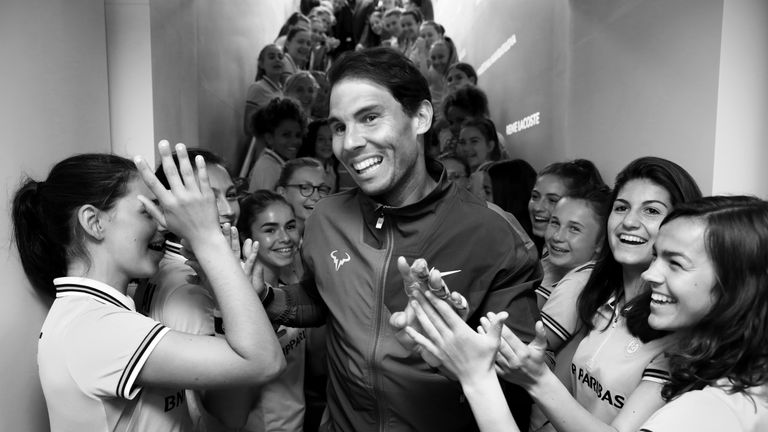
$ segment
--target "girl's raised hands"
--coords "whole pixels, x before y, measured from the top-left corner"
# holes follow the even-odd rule
[[[163,139],[158,145],[162,166],[171,189],[165,189],[145,160],[138,155],[134,160],[143,180],[157,199],[159,206],[147,197],[139,195],[139,199],[144,205],[148,213],[156,219],[159,224],[183,238],[187,239],[193,247],[198,243],[212,235],[221,235],[214,195],[209,183],[204,159],[200,155],[195,159],[197,175],[193,169],[184,144],[177,144],[175,148],[179,164],[178,171],[174,163],[169,143]]]

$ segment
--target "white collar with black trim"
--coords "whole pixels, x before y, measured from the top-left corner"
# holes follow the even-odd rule
[[[56,297],[59,298],[70,296],[85,296],[90,297],[102,303],[107,303],[130,310],[136,311],[135,303],[131,298],[121,293],[114,288],[102,282],[87,278],[79,277],[60,277],[53,280],[56,290]]]

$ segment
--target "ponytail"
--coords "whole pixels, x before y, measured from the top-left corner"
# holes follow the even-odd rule
[[[12,219],[14,227],[14,235],[22,265],[29,280],[37,290],[49,297],[55,297],[53,279],[64,274],[66,270],[65,253],[61,244],[49,236],[46,221],[40,201],[40,188],[45,188],[44,184],[28,178],[14,196],[12,207]]]

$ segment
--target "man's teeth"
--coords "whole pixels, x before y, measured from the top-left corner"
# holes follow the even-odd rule
[[[378,156],[369,158],[357,163],[353,163],[353,168],[359,173],[381,163],[383,158]]]
[[[549,220],[549,218],[540,216],[534,216],[534,220],[537,222],[548,222]]]
[[[670,296],[654,292],[651,295],[652,302],[655,303],[667,304],[670,303],[676,303],[676,300]]]
[[[293,247],[284,247],[286,248],[282,248],[274,249],[275,252],[282,254],[289,254],[293,252]]]
[[[637,236],[625,234],[620,234],[619,237],[620,241],[625,242],[623,243],[639,244],[643,244],[647,242],[647,240]]]

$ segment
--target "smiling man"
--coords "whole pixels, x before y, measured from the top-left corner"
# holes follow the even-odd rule
[[[464,400],[459,384],[435,372],[419,355],[400,344],[395,336],[400,329],[390,325],[390,316],[405,309],[408,299],[396,261],[401,255],[410,262],[419,257],[443,271],[461,270],[446,277],[446,284],[469,300],[468,321],[474,326],[487,311],[509,311],[508,325],[517,333],[532,337],[534,321],[538,317],[533,289],[542,277],[534,245],[513,218],[489,209],[485,203],[449,181],[441,164],[424,159],[423,136],[431,128],[433,113],[427,82],[411,62],[391,48],[376,48],[349,53],[335,62],[328,75],[331,83],[330,116],[334,153],[352,176],[359,187],[322,199],[307,220],[302,255],[306,265],[303,283],[275,290],[266,296],[268,314],[282,324],[305,327],[328,322],[328,415],[322,431],[464,431],[476,429],[469,405]]]

